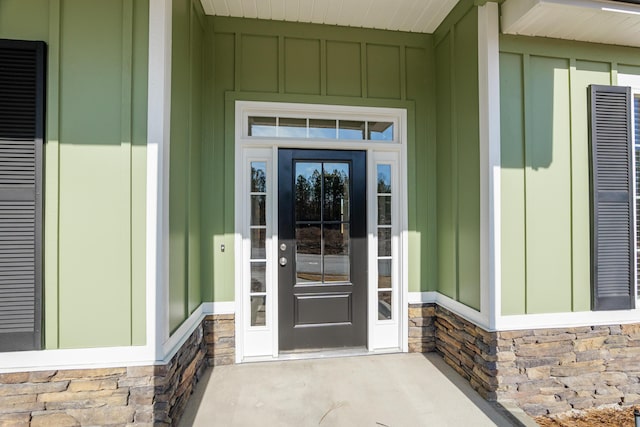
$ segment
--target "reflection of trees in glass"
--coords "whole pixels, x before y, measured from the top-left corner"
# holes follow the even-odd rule
[[[316,169],[308,179],[302,174],[298,175],[295,186],[295,200],[296,220],[320,220],[321,186],[321,173]]]
[[[335,168],[331,171],[326,169],[323,174],[316,168],[311,175],[298,174],[295,183],[295,212],[297,221],[321,221],[320,209],[324,206],[324,221],[348,221],[349,215],[349,181],[348,170]],[[319,246],[322,232],[324,236],[324,255],[331,255],[348,254],[349,238],[348,223],[342,225],[338,224],[328,225],[298,225],[297,230],[298,247],[301,253],[308,253],[321,254]]]
[[[383,173],[379,173],[378,175],[377,190],[378,193],[391,193],[391,188],[390,183],[387,178],[390,178]]]
[[[325,170],[324,182],[325,186],[324,192],[325,196],[324,204],[325,212],[325,220],[331,220],[331,221],[348,219],[348,174],[343,170],[334,169],[331,173]]]
[[[266,192],[266,174],[263,168],[258,168],[251,166],[251,192]]]

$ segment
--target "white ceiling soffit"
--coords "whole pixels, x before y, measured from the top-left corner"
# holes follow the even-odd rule
[[[602,43],[640,47],[640,4],[634,4],[616,1],[586,0],[506,0],[502,5],[502,31],[506,34],[515,34],[556,38]]]
[[[201,0],[205,12],[209,15],[228,16],[283,21],[324,24],[423,33],[433,33],[459,0]]]

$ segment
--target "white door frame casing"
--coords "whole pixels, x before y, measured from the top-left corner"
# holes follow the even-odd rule
[[[307,148],[333,150],[361,150],[367,152],[367,229],[369,253],[368,296],[368,352],[408,352],[408,288],[407,241],[408,235],[407,164],[407,110],[398,108],[365,107],[269,102],[235,101],[235,238],[235,299],[236,363],[278,359],[278,270],[276,263],[278,256],[278,198],[277,165],[279,148]],[[279,117],[393,122],[394,126],[393,142],[380,141],[249,136],[248,117]],[[267,182],[266,213],[267,219],[266,248],[266,313],[264,326],[250,326],[250,264],[249,215],[251,162],[264,162],[267,166]],[[381,163],[392,165],[392,320],[378,320],[377,259],[377,222],[376,165]]]

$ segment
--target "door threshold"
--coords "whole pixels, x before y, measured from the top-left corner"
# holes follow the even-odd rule
[[[323,349],[301,350],[280,352],[276,360],[294,360],[317,359],[329,358],[348,357],[363,356],[386,353],[397,353],[402,351],[399,349],[393,349],[370,351],[365,347],[349,347],[351,348],[329,349]]]

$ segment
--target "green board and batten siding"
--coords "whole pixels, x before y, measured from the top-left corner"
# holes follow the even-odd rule
[[[148,47],[148,2],[144,0],[0,0],[0,38],[42,40],[48,44],[47,121],[45,150],[44,227],[44,251],[45,347],[50,349],[145,344],[145,339],[146,133]]]
[[[207,35],[205,17],[199,0],[173,0],[172,31],[172,76],[169,211],[169,326],[171,333],[202,303],[201,292],[201,177],[202,146],[204,139],[204,102],[207,97],[205,82],[205,62],[209,56],[205,46]]]
[[[471,1],[462,1],[455,8],[435,33],[437,98],[437,214],[439,292],[477,310],[480,309],[480,195],[478,72],[478,43],[477,38],[478,20],[477,9]]]
[[[640,75],[640,50],[636,49],[556,40],[508,36],[500,36],[501,109],[502,289],[502,315],[581,311],[591,310],[588,124],[587,87],[591,84],[616,85],[618,73]]]
[[[236,100],[268,101],[407,108],[409,114],[408,143],[409,245],[409,291],[437,290],[437,257],[435,219],[435,91],[433,42],[431,35],[413,34],[306,24],[287,23],[218,17],[209,18],[214,30],[214,90],[210,107],[213,118],[213,140],[203,145],[203,209],[202,226],[204,243],[202,257],[203,300],[230,301],[234,299],[233,241],[234,227],[234,104]],[[226,252],[219,251],[222,244],[226,246]]]

